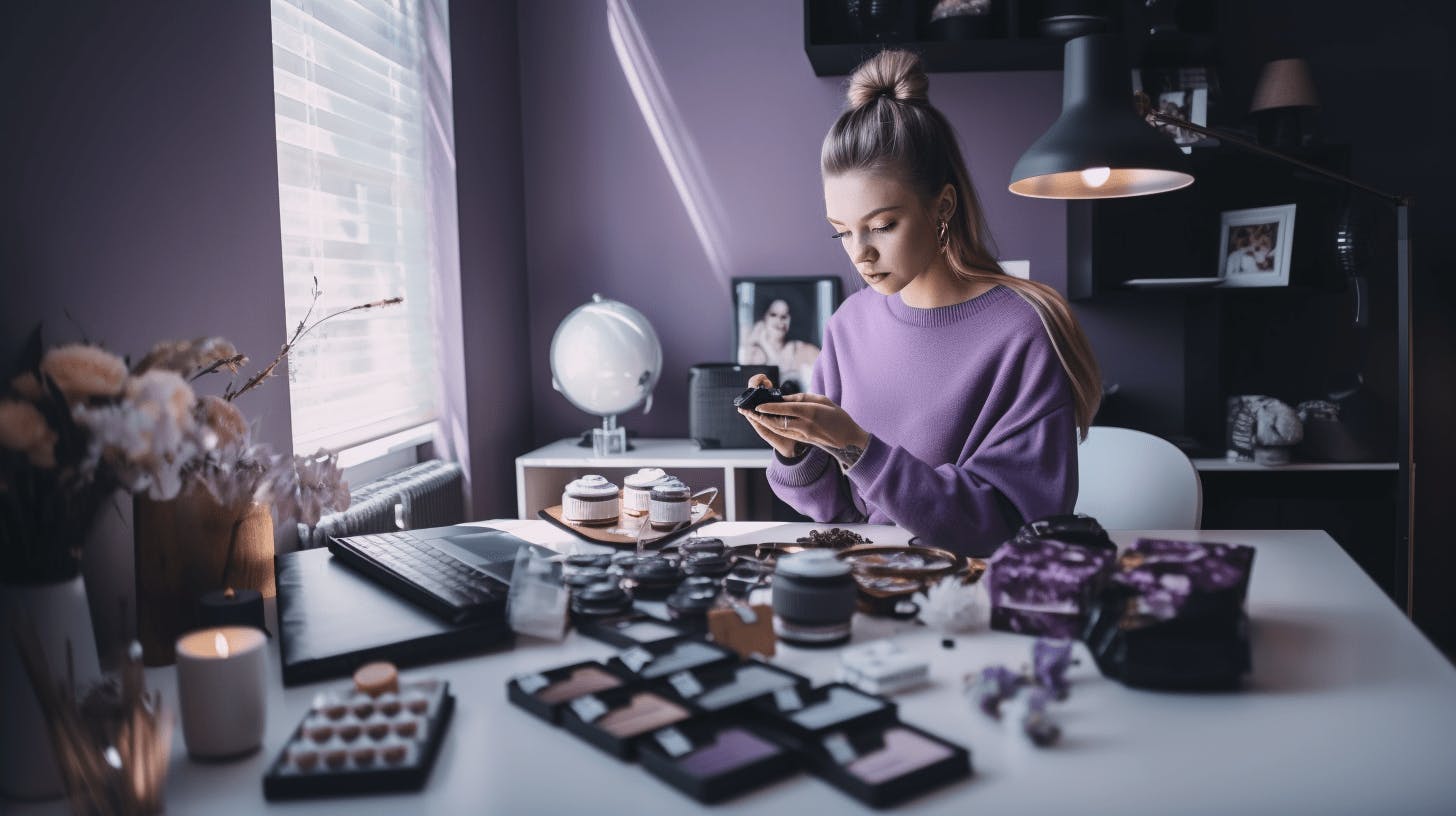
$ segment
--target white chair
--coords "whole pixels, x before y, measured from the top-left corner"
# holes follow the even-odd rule
[[[1075,511],[1095,517],[1106,530],[1149,529],[1200,529],[1202,502],[1201,479],[1192,462],[1178,447],[1160,437],[1140,431],[1115,427],[1093,426],[1078,448],[1079,488]]]

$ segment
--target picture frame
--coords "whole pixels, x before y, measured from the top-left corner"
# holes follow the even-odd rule
[[[777,365],[781,371],[777,385],[791,383],[802,391],[808,389],[813,366],[822,348],[829,318],[840,303],[841,281],[835,276],[811,277],[737,277],[733,279],[734,361],[740,364]]]
[[[1289,285],[1291,256],[1294,237],[1296,205],[1292,204],[1226,211],[1220,214],[1218,269],[1222,287],[1281,287]]]

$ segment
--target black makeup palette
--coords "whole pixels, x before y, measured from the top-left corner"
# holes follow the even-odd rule
[[[780,744],[752,726],[715,718],[688,721],[653,732],[638,742],[638,760],[647,771],[700,802],[708,803],[720,801],[769,784],[797,772],[801,764],[799,758]]]
[[[662,644],[693,636],[693,633],[682,627],[641,612],[634,612],[620,616],[579,622],[576,630],[586,636],[622,649],[643,645]]]
[[[895,721],[862,725],[826,733],[811,744],[801,746],[802,754],[813,772],[830,784],[871,806],[880,807],[895,804],[922,794],[933,788],[971,776],[970,756],[966,749],[917,728]]]
[[[562,709],[561,725],[586,741],[619,758],[630,759],[635,756],[637,738],[651,732],[689,720],[693,714],[686,702],[666,691],[649,689],[639,686],[624,686],[575,698]]]
[[[545,672],[517,676],[507,683],[508,700],[552,724],[558,724],[562,708],[576,698],[625,685],[633,679],[621,671],[592,660],[562,667]]]
[[[731,664],[739,661],[736,653],[702,641],[692,639],[672,642],[642,644],[628,649],[611,658],[607,665],[623,669],[634,677],[645,680],[651,680],[716,664]]]
[[[665,687],[684,699],[695,711],[705,713],[721,713],[769,697],[784,699],[802,699],[811,686],[808,679],[794,673],[757,661],[749,661],[739,664],[714,664],[698,669],[679,672],[653,682],[650,687]]]
[[[431,679],[399,684],[398,690],[372,695],[355,690],[320,694],[262,779],[265,798],[272,800],[421,789],[428,777],[453,712],[454,700],[445,681]]]

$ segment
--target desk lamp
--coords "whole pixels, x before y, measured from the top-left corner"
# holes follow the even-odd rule
[[[1367,193],[1396,207],[1396,278],[1398,319],[1396,347],[1398,371],[1397,408],[1400,495],[1406,500],[1399,510],[1404,537],[1397,555],[1397,574],[1406,578],[1402,600],[1409,614],[1413,573],[1413,493],[1410,489],[1412,383],[1410,378],[1411,350],[1411,287],[1408,198],[1375,189],[1337,173],[1284,154],[1236,134],[1211,129],[1155,109],[1143,93],[1130,105],[1131,73],[1126,42],[1117,35],[1095,34],[1070,40],[1065,44],[1063,110],[1059,119],[1019,158],[1012,171],[1009,192],[1030,197],[1064,199],[1099,199],[1149,195],[1181,189],[1194,182],[1185,157],[1170,137],[1155,127],[1170,124],[1297,167],[1309,173]]]

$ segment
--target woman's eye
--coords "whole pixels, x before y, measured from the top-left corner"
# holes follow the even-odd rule
[[[846,237],[850,235],[850,231],[842,231],[831,234],[831,238],[835,240],[841,240]]]
[[[892,230],[896,226],[897,222],[890,222],[882,226],[872,228],[874,232],[881,233],[886,233]]]

